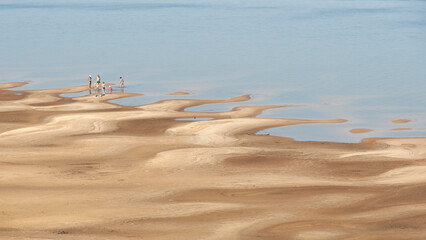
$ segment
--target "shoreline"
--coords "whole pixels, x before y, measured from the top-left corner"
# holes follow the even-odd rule
[[[250,96],[246,95],[220,100],[170,99],[139,106],[124,106],[109,102],[110,100],[142,95],[130,93],[113,93],[101,98],[86,96],[67,98],[59,95],[87,90],[87,86],[40,90],[11,90],[26,83],[0,83],[0,155],[4,156],[0,163],[0,193],[2,200],[0,207],[0,238],[21,239],[61,239],[66,236],[75,239],[126,239],[130,236],[152,239],[295,239],[308,236],[312,239],[371,238],[379,237],[421,239],[425,237],[423,216],[426,210],[423,191],[426,184],[426,138],[365,138],[359,143],[347,143],[299,141],[284,137],[256,134],[260,130],[281,126],[342,123],[344,119],[317,120],[297,119],[256,118],[263,110],[290,107],[288,105],[240,106],[226,112],[184,112],[190,107],[216,103],[237,103],[250,100]],[[197,121],[201,117],[209,120]]]
[[[313,125],[307,125],[308,128],[302,127],[289,128],[273,127],[265,130],[261,130],[258,134],[267,134],[277,136],[293,138],[296,141],[307,142],[305,141],[348,143],[361,143],[363,138],[405,138],[426,137],[422,134],[425,130],[418,124],[422,121],[416,118],[412,119],[400,118],[380,119],[379,122],[367,122],[361,124],[351,120],[344,122],[344,125],[327,125],[321,124],[317,127]],[[185,96],[190,97],[186,100],[198,100],[192,93],[185,91],[178,91],[170,93],[155,94],[133,93],[119,97],[112,97],[114,95],[118,94],[118,89],[114,88],[113,95],[106,94],[107,97],[111,97],[109,102],[123,107],[136,107],[169,100],[185,100]],[[249,100],[255,105],[262,106],[277,106],[271,115],[271,111],[261,112],[258,117],[271,119],[276,118],[280,119],[285,116],[291,119],[312,119],[309,113],[316,111],[315,104],[311,106],[307,104],[275,105],[271,105],[271,103],[260,103],[251,96]],[[212,102],[205,101],[195,105],[187,107],[187,112],[229,112],[235,107],[237,108],[248,104],[239,105],[239,102],[233,101],[220,101]],[[98,102],[91,97],[95,95],[93,88],[91,94],[88,94],[88,89],[84,86],[80,86],[81,90],[79,91],[74,87],[55,88],[56,90],[62,89],[65,91],[54,97],[60,97],[62,101],[52,102],[47,104],[63,105],[72,99],[85,98],[92,102]],[[42,92],[47,89],[29,90],[17,90],[12,88],[23,87],[30,82],[16,82],[14,83],[5,83],[0,85],[9,86],[8,90],[23,94]],[[318,115],[319,119],[326,120],[327,118],[321,114],[313,114]],[[31,104],[34,106],[43,106],[43,102]],[[131,99],[140,105],[132,103],[125,99]],[[68,93],[69,88],[74,88],[74,91]],[[314,132],[318,132],[315,136],[309,133]],[[125,92],[120,89],[120,94]],[[18,99],[17,95],[12,98]],[[96,109],[92,107],[93,111],[97,111]]]

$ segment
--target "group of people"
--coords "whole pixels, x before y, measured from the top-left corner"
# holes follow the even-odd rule
[[[106,92],[106,87],[105,82],[102,82],[102,85],[101,83],[101,79],[99,74],[98,74],[96,79],[96,83],[92,85],[92,77],[90,74],[88,78],[89,86],[89,91],[91,94],[91,90],[93,87],[96,91],[96,98],[98,95],[98,91],[99,93],[101,88],[102,89],[102,93],[100,94],[101,98]],[[120,85],[120,89],[124,88],[124,80],[121,76],[119,81]],[[112,93],[112,89],[111,85],[108,85],[109,93]]]

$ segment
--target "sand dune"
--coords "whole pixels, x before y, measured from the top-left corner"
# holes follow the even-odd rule
[[[410,138],[366,139],[357,144],[318,142],[297,142],[289,138],[254,134],[259,130],[277,127],[317,123],[337,124],[347,120],[274,119],[256,118],[262,111],[273,108],[293,107],[289,105],[257,106],[241,106],[226,112],[188,112],[186,108],[205,104],[238,102],[251,100],[249,95],[222,100],[207,100],[189,99],[165,100],[141,106],[120,106],[107,100],[141,95],[128,93],[111,93],[101,98],[90,95],[79,97],[62,97],[61,94],[87,91],[86,86],[46,90],[28,91],[10,89],[26,83],[0,84],[0,228],[0,239],[422,239],[426,238],[425,210],[426,166],[426,138]],[[200,117],[208,120],[197,121]]]

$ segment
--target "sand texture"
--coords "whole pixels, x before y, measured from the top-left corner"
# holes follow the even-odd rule
[[[246,95],[224,100],[208,100],[188,99],[166,100],[142,106],[121,106],[108,100],[138,95],[127,93],[111,93],[101,98],[91,95],[71,98],[61,97],[61,93],[87,91],[86,87],[25,91],[9,89],[26,83],[7,83],[0,86],[0,239],[103,239],[355,239],[426,239],[426,138],[410,138],[366,139],[357,144],[318,142],[298,142],[288,138],[254,134],[259,130],[299,124],[342,123],[344,119],[317,120],[256,118],[263,110],[285,106],[245,106],[237,107],[228,112],[186,112],[186,108],[205,104],[247,101],[251,97]]]

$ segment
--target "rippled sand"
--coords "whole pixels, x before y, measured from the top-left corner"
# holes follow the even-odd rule
[[[251,97],[247,95],[224,100],[166,100],[142,106],[122,106],[108,102],[108,100],[138,95],[126,93],[112,93],[100,98],[92,95],[72,98],[59,97],[61,93],[85,91],[87,87],[77,87],[31,91],[6,90],[26,83],[0,84],[0,130],[0,239],[426,239],[426,138],[413,138],[365,139],[362,143],[354,144],[319,142],[297,142],[288,138],[254,134],[259,130],[280,126],[316,123],[337,123],[345,121],[341,119],[327,120],[278,119],[254,118],[265,109],[290,106],[250,106],[238,107],[228,112],[184,112],[186,108],[205,104],[247,101]],[[213,120],[196,121],[200,118],[208,118]]]

